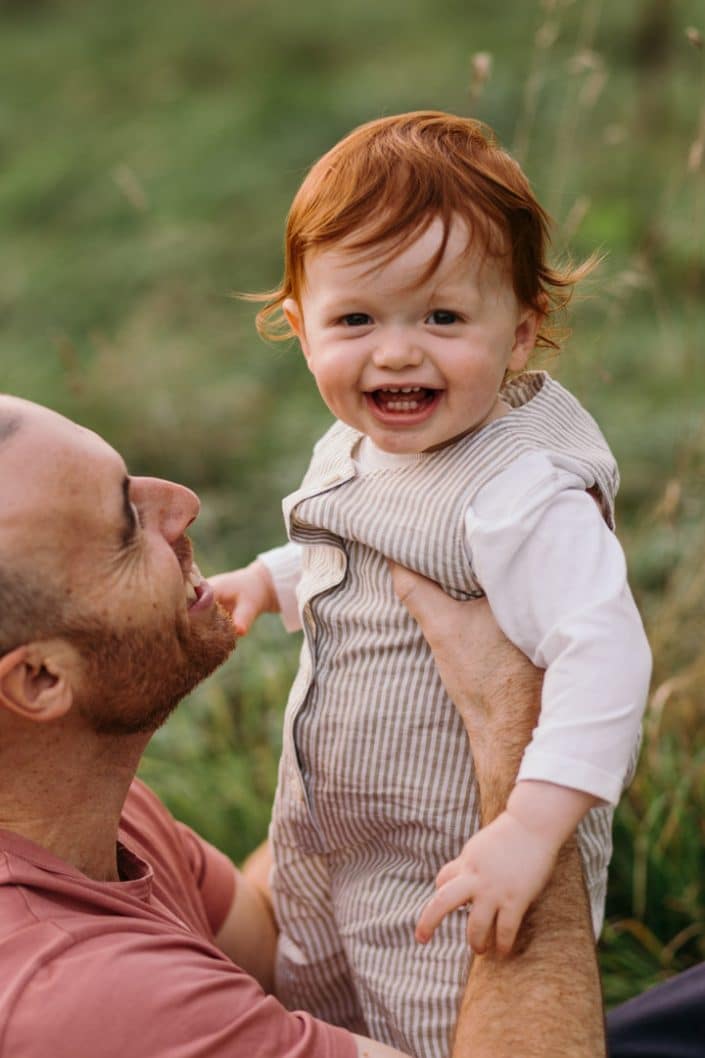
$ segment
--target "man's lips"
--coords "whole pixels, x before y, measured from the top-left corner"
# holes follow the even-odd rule
[[[215,596],[209,582],[203,578],[198,567],[193,563],[186,577],[186,596],[187,608],[191,613],[209,609],[213,604]]]
[[[207,580],[203,580],[196,590],[197,596],[196,601],[189,605],[188,609],[190,613],[205,611],[210,609],[213,605],[215,601],[215,593]]]

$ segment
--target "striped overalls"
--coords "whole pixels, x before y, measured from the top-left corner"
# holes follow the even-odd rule
[[[275,856],[273,890],[281,932],[277,969],[277,991],[285,1004],[370,1036],[421,1058],[446,1056],[469,964],[464,909],[448,915],[426,947],[414,942],[414,923],[442,865],[455,857],[479,825],[479,801],[471,754],[462,722],[444,691],[425,640],[392,589],[386,557],[420,572],[462,600],[483,594],[466,559],[463,517],[476,491],[523,453],[542,449],[567,456],[596,495],[610,524],[618,479],[614,460],[596,424],[568,392],[542,372],[531,372],[509,383],[502,394],[514,410],[478,432],[405,465],[356,476],[351,457],[360,434],[337,422],[317,445],[302,487],[284,502],[291,538],[305,544],[299,597],[305,634],[300,665],[285,715],[284,742],[271,834]],[[601,928],[611,841],[611,808],[597,808],[582,823],[579,835],[596,932]]]

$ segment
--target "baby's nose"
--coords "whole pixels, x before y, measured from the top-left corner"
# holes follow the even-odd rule
[[[402,332],[388,336],[381,341],[375,352],[374,358],[375,366],[391,370],[400,371],[407,367],[416,367],[423,361],[423,351],[418,343],[410,336]]]

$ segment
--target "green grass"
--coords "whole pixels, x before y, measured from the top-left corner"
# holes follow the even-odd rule
[[[620,460],[623,482],[618,516],[634,584],[656,651],[655,693],[639,775],[619,810],[602,961],[607,998],[614,1002],[703,957],[704,671],[699,662],[705,630],[702,529],[705,514],[705,440],[703,400],[705,170],[687,167],[705,99],[705,52],[687,41],[686,27],[705,29],[701,0],[664,4],[636,0],[497,4],[454,0],[359,0],[355,4],[289,3],[72,0],[0,2],[0,309],[3,388],[44,402],[98,430],[125,453],[131,468],[185,481],[201,493],[204,511],[193,533],[206,572],[245,563],[257,550],[281,541],[280,497],[298,484],[313,440],[329,420],[295,347],[266,347],[254,334],[251,306],[231,298],[232,291],[261,290],[278,281],[285,211],[307,165],[356,123],[397,110],[434,107],[476,114],[518,152],[539,194],[558,220],[557,246],[569,245],[576,259],[599,247],[607,257],[573,312],[574,336],[552,367],[598,417]],[[196,693],[155,739],[142,770],[177,813],[238,858],[265,833],[275,776],[282,710],[298,646],[271,618],[242,643],[233,660]],[[492,54],[491,79],[472,97],[471,56],[480,50]]]

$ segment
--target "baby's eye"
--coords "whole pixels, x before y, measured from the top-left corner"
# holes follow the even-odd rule
[[[449,325],[459,321],[459,317],[457,313],[451,310],[444,310],[434,310],[427,318],[428,323],[436,325]]]
[[[341,317],[339,322],[345,326],[352,327],[360,327],[369,325],[372,321],[372,318],[367,313],[349,313]]]

